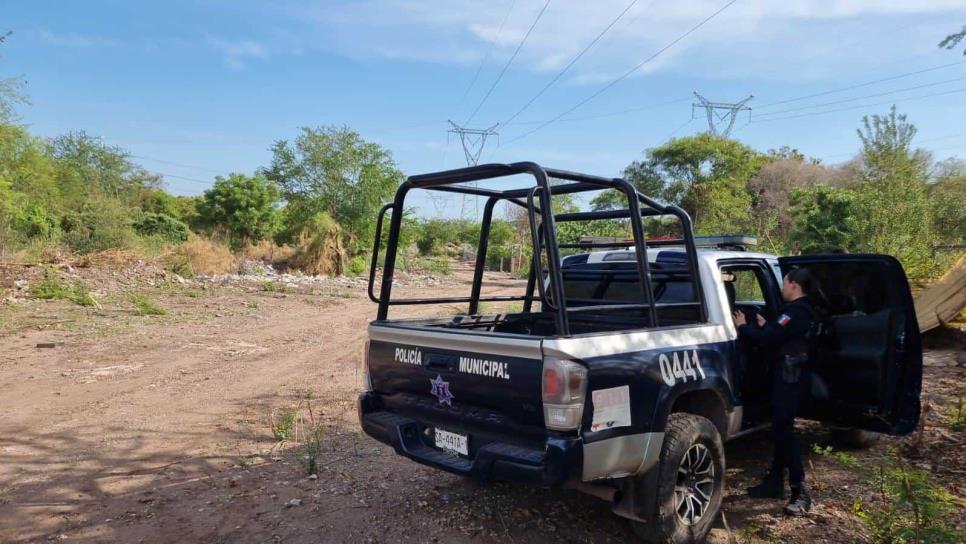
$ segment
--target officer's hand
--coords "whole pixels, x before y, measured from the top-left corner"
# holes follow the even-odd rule
[[[765,318],[760,314],[757,314],[757,322],[759,327],[763,327],[766,323],[767,322]]]
[[[736,327],[738,327],[747,324],[746,318],[744,313],[739,310],[735,310],[732,315]]]

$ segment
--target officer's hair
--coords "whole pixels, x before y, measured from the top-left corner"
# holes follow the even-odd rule
[[[821,312],[828,308],[828,302],[816,276],[810,272],[807,268],[799,267],[790,270],[786,275],[787,280],[800,285],[804,294],[812,299],[814,307]]]
[[[804,294],[808,296],[813,296],[819,289],[818,282],[814,275],[806,268],[799,267],[791,270],[787,273],[786,277],[788,280],[797,284],[801,287]]]

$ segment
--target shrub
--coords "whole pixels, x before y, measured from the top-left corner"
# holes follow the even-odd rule
[[[55,241],[61,235],[57,217],[40,204],[30,204],[16,214],[13,220],[13,228],[17,236],[21,241],[40,240],[47,242]]]
[[[161,213],[149,213],[142,214],[133,224],[133,229],[142,236],[158,236],[167,241],[177,243],[187,241],[190,233],[188,226],[181,221],[169,215]]]
[[[371,262],[369,256],[365,255],[358,255],[350,260],[348,268],[348,275],[357,276],[367,274],[369,270]]]
[[[80,253],[87,253],[115,248],[129,248],[137,244],[137,236],[131,225],[129,210],[117,199],[102,197],[89,199],[77,210],[64,215],[61,221],[61,227],[64,232],[64,240],[71,249]]]
[[[238,262],[227,246],[223,245],[202,237],[196,237],[176,247],[162,259],[168,269],[180,275],[189,277],[201,274],[209,275],[231,273],[238,270]]]
[[[296,253],[292,259],[291,265],[310,274],[315,274],[335,276],[344,274],[347,269],[348,253],[344,245],[345,234],[341,226],[326,213],[321,212],[316,214],[301,233]]]

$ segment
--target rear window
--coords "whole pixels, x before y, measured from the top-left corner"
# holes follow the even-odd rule
[[[611,304],[616,303],[638,304],[642,302],[641,282],[634,263],[623,262],[618,265],[596,266],[590,265],[563,270],[564,292],[569,305],[591,304],[598,302]],[[659,303],[695,302],[696,298],[690,277],[685,270],[652,270],[652,285],[654,289],[655,300]],[[652,264],[656,269],[660,266]]]

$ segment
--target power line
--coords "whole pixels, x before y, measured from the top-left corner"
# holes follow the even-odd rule
[[[132,155],[129,156],[132,158],[154,162],[167,165],[193,169],[221,175],[225,173],[224,171],[215,170],[198,166],[164,160],[141,155]]]
[[[593,115],[560,119],[554,122],[571,122],[588,120],[625,115],[629,113],[656,109],[656,108],[677,103],[688,102],[693,99],[689,97],[679,99],[671,100],[641,107],[630,108],[618,111]],[[527,122],[504,123],[503,126],[512,125],[540,125],[549,121],[525,121]]]
[[[168,177],[188,181],[208,185],[212,185],[213,181],[199,179],[171,174],[160,172],[154,172],[164,177]]]
[[[550,120],[527,132],[507,142],[509,144],[522,139],[534,133],[559,120],[605,92],[618,83],[622,81],[678,43],[696,31],[738,1],[736,0],[731,0],[720,8],[650,56],[620,76],[606,84],[595,92],[572,107]]]
[[[496,43],[495,39],[490,44],[489,48],[480,63],[469,85],[468,85],[459,101],[459,105],[462,105],[471,90],[474,86],[484,66],[488,60]],[[496,38],[499,38],[502,34],[503,29],[517,1],[513,0],[502,21],[497,31]]]
[[[531,105],[551,87],[578,61],[630,10],[640,0],[633,0],[586,46],[538,92],[534,96],[506,121],[502,125],[510,123]]]
[[[788,99],[769,103],[758,107],[759,110],[777,105],[818,97],[881,83],[942,69],[966,63],[966,61],[955,62],[931,67],[919,70],[865,82],[853,85],[816,93]]]
[[[889,95],[908,91],[937,86],[959,81],[966,80],[966,76],[947,80],[920,85],[878,93],[850,98],[829,102],[797,107],[763,114],[765,116],[772,116],[786,113],[839,104],[870,98]]]
[[[546,0],[544,5],[511,56],[507,61],[500,73],[472,113],[463,125],[469,124],[484,104],[502,79],[509,67],[520,51],[532,32],[534,28],[540,20],[549,5],[550,0]]]
[[[789,116],[764,119],[760,121],[756,120],[752,123],[758,123],[785,120],[834,113],[883,105],[935,97],[958,93],[962,92],[966,92],[966,88],[962,88],[949,91],[924,95],[896,100],[892,100],[881,102],[823,111],[817,112],[812,112]]]

